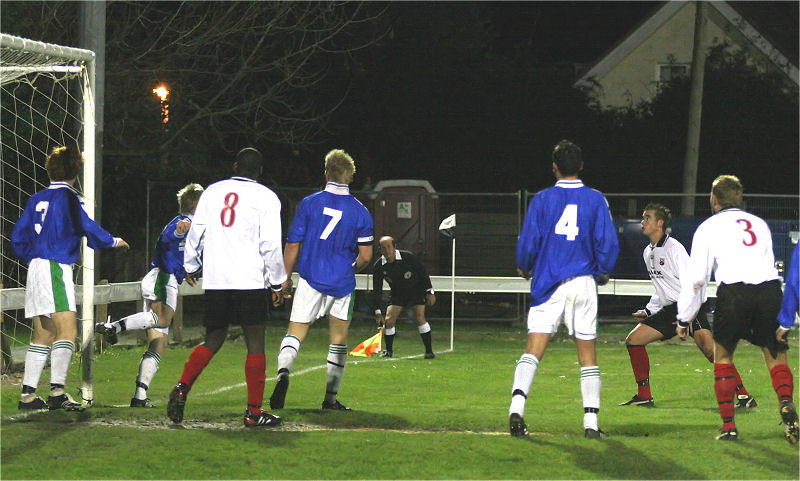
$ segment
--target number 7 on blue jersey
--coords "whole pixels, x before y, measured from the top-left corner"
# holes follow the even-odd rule
[[[342,215],[342,210],[333,209],[328,207],[324,207],[323,214],[327,216],[331,216],[332,218],[327,225],[321,234],[319,239],[325,240],[327,239],[335,227],[341,219]]]

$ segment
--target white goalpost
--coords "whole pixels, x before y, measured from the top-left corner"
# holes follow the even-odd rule
[[[24,287],[27,268],[16,257],[10,245],[11,231],[31,195],[50,184],[44,165],[47,154],[55,147],[66,145],[81,148],[85,161],[82,178],[78,187],[84,197],[86,213],[93,219],[95,208],[95,100],[94,96],[95,56],[91,51],[35,41],[0,33],[0,121],[2,150],[0,154],[2,210],[2,242],[0,246],[1,271],[0,288],[11,289]],[[85,405],[93,402],[93,351],[94,255],[84,238],[79,282],[82,286],[80,343],[82,374],[81,396]],[[4,305],[0,296],[3,334],[11,341],[3,343],[4,349],[9,345],[27,345],[32,334],[30,322],[19,307]]]

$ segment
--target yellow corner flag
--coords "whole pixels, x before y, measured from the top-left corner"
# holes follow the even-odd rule
[[[370,357],[374,354],[381,352],[383,328],[377,334],[362,342],[353,349],[349,354],[351,356]]]

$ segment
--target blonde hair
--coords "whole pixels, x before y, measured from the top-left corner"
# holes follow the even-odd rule
[[[325,171],[330,174],[333,181],[338,183],[351,184],[356,169],[353,158],[342,149],[333,149],[325,157]]]
[[[193,214],[197,206],[200,197],[204,189],[200,184],[194,183],[190,183],[177,192],[177,199],[179,206],[179,212],[182,214]]]
[[[716,197],[718,203],[722,208],[733,207],[741,207],[743,204],[743,187],[739,179],[733,175],[720,175],[713,181],[711,193]]]

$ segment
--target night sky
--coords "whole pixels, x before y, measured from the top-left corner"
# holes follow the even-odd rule
[[[254,124],[251,118],[231,118],[193,125],[168,145],[151,145],[153,120],[158,121],[158,107],[149,94],[157,81],[173,84],[171,111],[173,131],[196,113],[217,88],[203,90],[205,82],[227,82],[236,64],[225,65],[201,78],[192,69],[216,67],[220,59],[238,58],[252,40],[216,39],[197,53],[209,57],[202,65],[183,66],[177,54],[188,42],[146,52],[153,31],[176,26],[156,23],[180,9],[177,24],[199,6],[209,6],[209,22],[219,21],[229,9],[247,10],[255,3],[108,2],[107,6],[107,37],[105,161],[109,172],[119,176],[118,183],[137,181],[120,177],[129,174],[130,151],[141,151],[143,158],[167,158],[182,168],[148,173],[152,178],[185,171],[207,183],[228,173],[227,160],[243,145],[252,144],[271,154],[270,182],[299,187],[319,185],[319,161],[330,148],[343,147],[353,154],[359,166],[355,184],[360,187],[390,178],[425,178],[441,191],[493,191],[538,190],[552,181],[547,164],[552,145],[566,137],[584,147],[588,163],[583,177],[605,191],[680,192],[686,120],[686,90],[679,90],[651,109],[651,123],[621,114],[614,118],[587,108],[587,99],[570,87],[578,75],[601,58],[664,4],[659,2],[368,2],[364,8],[382,15],[343,36],[342,45],[386,31],[386,35],[370,46],[343,55],[331,49],[312,61],[326,66],[325,80],[298,92],[323,109],[336,105],[312,141],[298,144],[260,134],[274,128],[272,123],[246,131],[238,127]],[[776,88],[752,85],[721,70],[717,77],[708,74],[699,184],[703,189],[719,170],[730,168],[742,174],[750,192],[797,193],[797,114],[784,109],[786,102],[770,94]],[[3,32],[75,46],[79,23],[74,2],[3,2]],[[798,65],[798,2],[731,2],[760,31]],[[232,108],[275,78],[252,74],[227,101]],[[751,169],[766,157],[779,164],[786,174],[776,177],[763,169]],[[157,10],[138,32],[138,11]],[[631,185],[629,171],[642,170],[650,175]],[[281,51],[263,53],[267,62]],[[186,29],[201,35],[205,29]]]

